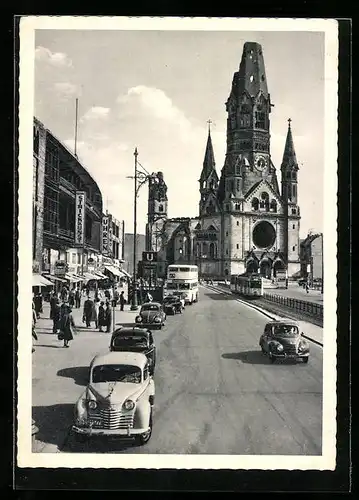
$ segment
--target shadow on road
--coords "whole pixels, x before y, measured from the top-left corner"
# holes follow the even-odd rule
[[[133,438],[110,439],[105,437],[94,437],[81,440],[75,433],[70,431],[61,451],[67,453],[118,453],[129,449],[133,449],[134,454],[139,447]]]
[[[235,300],[236,297],[231,295],[228,295],[220,293],[206,293],[205,296],[210,298],[214,300]]]
[[[269,364],[269,359],[262,354],[260,350],[254,351],[248,351],[238,352],[226,353],[222,354],[222,358],[227,359],[232,359],[242,361],[243,363],[256,364]]]
[[[76,385],[85,386],[88,384],[89,376],[89,367],[87,366],[78,366],[76,367],[71,367],[62,369],[57,372],[57,376],[69,378],[73,379]]]
[[[46,444],[61,446],[68,431],[69,426],[72,423],[74,404],[56,404],[49,406],[37,406],[32,408],[32,418],[34,419],[35,423],[39,430],[36,436],[36,440],[40,441]]]
[[[55,345],[36,344],[34,344],[35,349],[36,348],[38,347],[53,348],[63,348],[63,344]]]
[[[241,361],[244,363],[255,364],[272,364],[267,356],[263,354],[259,349],[255,351],[244,351],[240,352],[226,353],[222,354],[222,358],[227,359],[233,359]],[[297,364],[297,361],[294,359],[276,359],[273,365],[288,364]],[[298,362],[301,363],[301,361]]]

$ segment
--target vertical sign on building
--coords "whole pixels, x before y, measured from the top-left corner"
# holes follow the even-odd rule
[[[102,221],[102,253],[105,255],[109,254],[108,253],[108,223],[109,221],[107,216],[103,216]]]
[[[75,201],[76,199],[75,218],[75,243],[80,245],[84,245],[85,231],[85,213],[86,193],[83,191],[76,191],[76,196]]]
[[[113,225],[113,219],[111,215],[110,215],[108,219],[108,254],[113,257],[114,257],[113,252],[113,228],[112,223]]]

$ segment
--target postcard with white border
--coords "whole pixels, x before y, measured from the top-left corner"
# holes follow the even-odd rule
[[[314,19],[23,16],[20,21],[19,113],[18,424],[18,467],[201,469],[335,470],[336,463],[336,331],[338,28],[336,20]]]

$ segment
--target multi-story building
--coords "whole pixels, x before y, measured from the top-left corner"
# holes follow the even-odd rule
[[[124,221],[119,221],[111,214],[106,210],[106,212],[103,216],[102,221],[102,253],[104,256],[112,258],[115,262],[119,263],[124,261],[124,234],[125,228]]]
[[[309,233],[305,239],[300,242],[300,252],[301,272],[301,276],[308,279],[310,283],[314,281],[323,281],[323,233]]]
[[[102,195],[98,185],[83,165],[79,161],[38,119],[34,118],[33,181],[33,271],[55,275],[57,270],[64,270],[78,274],[84,274],[88,268],[88,261],[92,262],[96,261],[101,250]]]
[[[244,46],[239,70],[234,73],[230,94],[226,104],[227,118],[227,148],[225,161],[219,177],[217,173],[211,135],[209,129],[202,170],[199,179],[199,216],[192,218],[167,218],[168,206],[167,189],[162,173],[151,176],[150,183],[146,249],[158,251],[158,261],[168,263],[185,262],[198,263],[201,276],[222,277],[247,271],[257,271],[266,277],[275,277],[277,270],[287,270],[289,277],[298,272],[300,267],[299,246],[300,210],[298,204],[298,164],[295,151],[290,120],[281,165],[281,190],[278,184],[276,169],[271,158],[270,147],[270,114],[273,106],[267,84],[262,47],[256,42],[246,42]]]
[[[130,233],[125,233],[124,244],[124,259],[125,263],[124,265],[126,270],[128,274],[133,275],[133,261],[134,239],[134,235]],[[142,260],[142,254],[146,248],[146,236],[142,234],[137,234],[136,240],[137,244],[136,245],[137,255],[136,272],[138,268],[138,262]]]

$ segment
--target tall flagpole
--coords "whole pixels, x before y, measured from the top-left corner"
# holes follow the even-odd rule
[[[75,111],[75,131],[74,150],[74,155],[77,159],[77,144],[78,126],[78,98],[76,98]]]
[[[133,244],[133,278],[132,295],[132,299],[131,310],[137,310],[138,308],[137,300],[136,277],[137,253],[137,160],[138,152],[136,147],[134,154],[135,158],[135,162],[134,167],[135,167],[134,182],[134,230],[133,239],[134,237]]]

